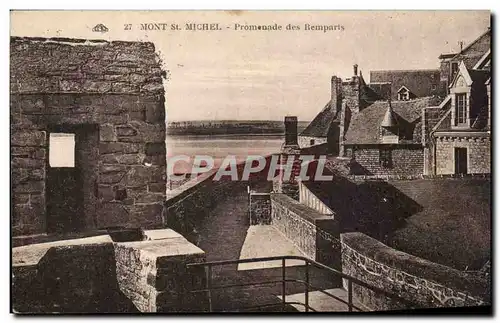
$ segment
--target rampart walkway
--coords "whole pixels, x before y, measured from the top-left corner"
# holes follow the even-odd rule
[[[289,255],[298,255],[302,254],[295,246],[271,226],[254,226],[250,227],[248,215],[248,196],[246,190],[242,189],[236,191],[227,199],[220,202],[196,227],[199,236],[198,246],[206,252],[207,261],[213,261],[288,254]],[[212,293],[213,310],[234,310],[244,307],[273,303],[280,304],[281,286],[278,284],[270,286],[255,286],[222,290]],[[281,269],[274,264],[260,263],[262,264],[248,264],[244,266],[230,265],[213,268],[214,285],[254,282],[281,279]],[[336,287],[333,283],[330,275],[318,269],[311,271],[311,284],[326,289]],[[304,273],[303,266],[298,263],[287,263],[286,274],[288,278],[304,279]],[[304,292],[304,286],[297,283],[287,283],[286,295],[299,294]],[[288,310],[295,311],[296,309],[290,306]],[[264,308],[269,311],[274,308]]]

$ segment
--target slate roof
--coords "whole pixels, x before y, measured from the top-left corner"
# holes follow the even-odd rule
[[[440,82],[440,70],[436,69],[424,69],[420,70],[388,70],[370,71],[370,83],[391,82],[391,95],[393,100],[397,100],[398,96],[398,90],[403,86],[404,86],[417,97],[425,97],[437,94]],[[433,91],[432,85],[437,86]]]
[[[371,88],[371,89],[377,93],[380,98],[380,99],[387,100],[390,96],[391,98],[391,82],[372,82],[367,85]]]
[[[302,132],[300,135],[302,136],[321,137],[327,137],[330,127],[331,123],[338,117],[336,111],[335,107],[331,104],[330,100],[321,111]]]
[[[367,144],[381,144],[380,131],[380,126],[389,107],[389,101],[377,101],[353,116],[345,136],[345,145],[354,144],[358,145]],[[394,116],[400,128],[400,143],[405,144],[420,144],[422,135],[421,117],[423,108],[436,105],[437,101],[434,97],[427,97],[406,101],[393,101],[391,104]]]
[[[491,49],[491,30],[489,27],[487,31],[486,31],[476,39],[464,48],[451,59],[451,61],[464,61],[465,65],[468,69],[472,69],[474,66],[482,57],[487,51]]]

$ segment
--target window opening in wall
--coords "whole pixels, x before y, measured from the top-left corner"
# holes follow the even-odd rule
[[[75,168],[75,134],[69,133],[51,133],[49,139],[49,163],[50,167],[66,167]]]
[[[392,152],[390,148],[384,148],[379,150],[379,161],[381,166],[385,168],[392,168]]]
[[[458,62],[452,62],[451,65],[451,73],[450,82],[454,77],[455,75],[458,71],[459,67]]]

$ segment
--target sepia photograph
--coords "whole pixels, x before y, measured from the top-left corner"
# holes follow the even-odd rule
[[[130,10],[126,11],[10,10],[10,63],[10,312],[17,315],[101,314],[280,313],[403,314],[492,314],[492,92],[492,14],[489,10],[373,11]]]

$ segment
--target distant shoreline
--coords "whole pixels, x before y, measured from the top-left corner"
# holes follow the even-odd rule
[[[167,127],[166,131],[168,136],[183,136],[187,135],[196,136],[211,135],[209,136],[240,135],[264,136],[267,135],[284,135],[284,125],[283,121],[278,121],[266,120],[260,121],[230,120],[212,121],[209,120],[205,121],[180,121],[167,123]],[[309,123],[309,121],[299,121],[298,126],[298,132],[300,133]]]

